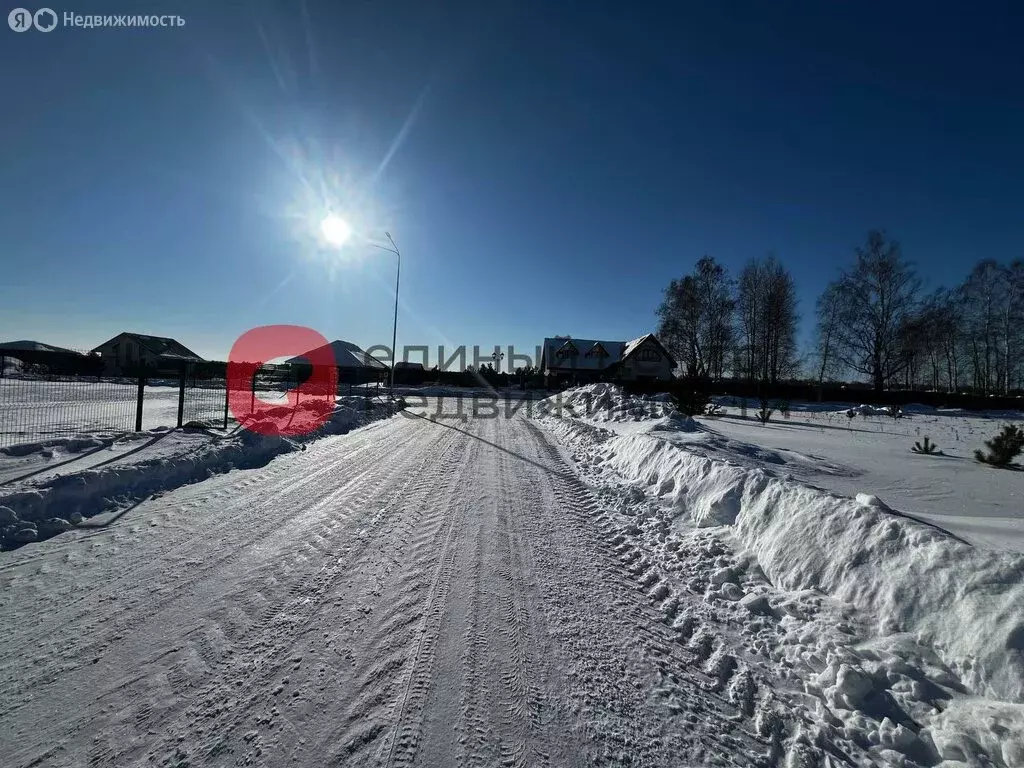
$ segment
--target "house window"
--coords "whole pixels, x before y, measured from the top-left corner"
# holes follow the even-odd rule
[[[576,347],[570,343],[566,343],[555,352],[556,359],[565,359],[578,357],[579,353]]]
[[[638,352],[638,360],[646,362],[661,362],[661,355],[655,347],[651,346],[645,346]]]
[[[602,358],[609,357],[609,353],[604,348],[598,341],[585,355],[586,358]]]

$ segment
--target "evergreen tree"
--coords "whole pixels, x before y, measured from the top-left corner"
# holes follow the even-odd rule
[[[977,461],[999,467],[1009,467],[1013,461],[1024,449],[1024,429],[1013,425],[1006,425],[1000,434],[985,443],[988,453],[987,455],[980,450],[975,450],[975,457]]]

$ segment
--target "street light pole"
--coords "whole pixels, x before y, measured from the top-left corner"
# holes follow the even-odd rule
[[[401,261],[401,254],[390,233],[385,233],[392,245],[397,258],[396,281],[394,313],[393,322],[392,357],[392,362],[390,376],[390,393],[392,400],[394,396],[394,388],[395,366],[397,358],[397,320],[399,301],[399,292]]]
[[[394,313],[393,328],[392,351],[392,361],[390,373],[390,390],[389,395],[393,400],[394,394],[395,365],[397,358],[397,318],[398,310],[401,262],[401,254],[389,231],[384,233],[392,247],[391,248],[375,243],[369,243],[374,247],[396,254],[397,262]]]

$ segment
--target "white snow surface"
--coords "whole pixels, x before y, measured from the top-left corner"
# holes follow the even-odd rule
[[[788,420],[778,413],[764,427],[754,419],[755,404],[751,401],[747,419],[740,418],[740,409],[732,399],[723,398],[725,417],[699,419],[708,456],[723,442],[752,444],[778,455],[773,469],[808,484],[851,496],[864,492],[880,497],[886,504],[901,511],[928,520],[978,546],[1024,552],[1024,474],[996,469],[977,463],[972,455],[1008,423],[1022,423],[1024,416],[1021,412],[968,412],[917,405],[903,406],[904,417],[896,421],[879,409],[852,406],[868,415],[847,419],[848,403],[795,404]],[[944,456],[917,455],[910,449],[927,435]],[[705,451],[702,445],[693,445],[692,450]]]
[[[820,676],[805,689],[833,712],[843,710],[846,727],[868,728],[881,743],[898,743],[908,735],[895,733],[891,720],[870,726],[858,721],[878,708],[877,702],[863,706],[865,695],[907,693],[901,707],[923,722],[942,756],[972,764],[983,754],[1023,755],[1021,705],[1024,701],[1024,556],[1014,552],[995,552],[970,545],[954,535],[888,507],[867,489],[853,498],[814,488],[777,471],[822,462],[790,451],[779,452],[731,439],[672,414],[660,415],[650,402],[628,397],[609,385],[591,385],[548,400],[554,415],[545,421],[577,450],[577,460],[600,476],[607,474],[638,487],[669,512],[675,532],[720,531],[742,551],[748,553],[774,588],[794,594],[819,593],[855,610],[861,631],[837,644],[832,631],[808,638],[796,655],[813,658],[808,667]],[[925,689],[942,686],[955,708],[940,705]],[[579,405],[603,399],[604,410],[589,413]],[[665,429],[675,420],[685,425],[682,429]],[[651,415],[635,419],[643,408]]]
[[[749,612],[733,603],[716,607],[677,591],[645,555],[639,536],[617,532],[618,520],[636,506],[624,493],[591,493],[550,435],[519,414],[507,420],[474,418],[453,427],[413,415],[380,421],[346,435],[324,437],[253,470],[229,472],[146,499],[106,527],[63,535],[0,555],[0,619],[6,631],[0,659],[0,764],[7,766],[226,766],[607,766],[752,765],[816,750],[799,731],[802,715],[773,702],[774,676],[756,675],[731,653],[736,617]],[[675,618],[701,624],[701,635],[690,649],[691,631],[670,626]],[[852,746],[864,765],[866,751]]]
[[[75,521],[109,513],[115,515],[148,497],[234,469],[262,466],[278,455],[302,448],[309,440],[344,432],[392,413],[386,401],[360,397],[342,397],[327,422],[311,434],[291,437],[260,433],[239,427],[226,434],[215,430],[158,428],[140,433],[102,433],[54,438],[0,448],[0,506],[12,511],[19,520],[36,524],[55,518]]]
[[[717,398],[722,416],[698,418],[693,422],[672,413],[667,398],[626,398],[611,384],[595,384],[566,391],[546,402],[547,409],[562,411],[620,434],[653,432],[694,454],[759,469],[852,498],[863,492],[878,497],[889,507],[931,522],[977,546],[1024,553],[1024,474],[995,469],[974,461],[973,452],[998,433],[1004,424],[1024,422],[1022,412],[968,412],[915,405],[903,406],[904,417],[895,421],[880,407],[838,403],[794,403],[788,418],[777,412],[766,426],[756,421],[757,402],[750,399],[745,419],[735,398]],[[939,446],[942,456],[918,455],[910,449],[926,436]],[[845,415],[851,409],[858,413],[852,420]]]
[[[632,401],[605,387],[613,415],[527,417],[528,410],[458,408],[459,418],[337,416],[333,426],[303,440],[176,431],[51,443],[10,455],[0,508],[46,516],[68,505],[99,514],[67,533],[0,554],[0,719],[0,766],[551,766],[804,766],[1017,766],[1024,758],[1018,555],[986,552],[893,512],[873,498],[841,497],[771,473],[775,452],[723,438],[707,456],[687,449],[704,431],[660,400]]]

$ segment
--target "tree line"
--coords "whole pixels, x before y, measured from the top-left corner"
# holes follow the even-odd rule
[[[1024,387],[1024,260],[1001,264],[991,259],[981,260],[959,286],[924,292],[915,266],[904,259],[899,243],[877,230],[869,232],[865,243],[855,249],[853,260],[816,300],[814,341],[805,349],[798,348],[798,300],[794,278],[775,255],[749,261],[735,279],[712,256],[701,257],[690,274],[671,281],[657,310],[659,339],[678,361],[683,376],[721,380],[728,377],[769,384],[795,379],[825,381],[868,380],[876,391],[897,388],[1008,394]]]

